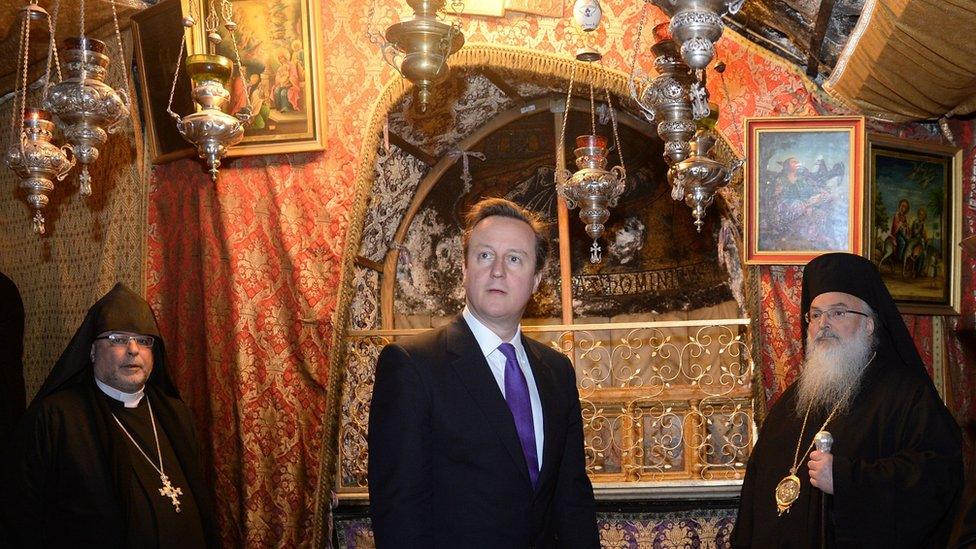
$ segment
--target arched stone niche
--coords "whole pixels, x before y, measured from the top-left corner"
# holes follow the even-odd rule
[[[560,263],[557,242],[541,290],[528,309],[526,324],[621,323],[638,321],[731,318],[740,316],[742,282],[737,247],[735,210],[720,196],[709,210],[702,233],[695,232],[689,207],[670,198],[660,138],[628,97],[626,74],[596,66],[576,65],[568,57],[496,46],[470,45],[452,59],[452,77],[434,90],[435,100],[426,114],[413,113],[407,87],[400,79],[391,82],[373,107],[358,169],[357,190],[343,264],[343,284],[337,308],[329,386],[329,416],[324,440],[319,502],[337,485],[365,487],[365,427],[372,384],[371,368],[347,368],[348,363],[374,361],[379,346],[351,342],[348,336],[378,330],[388,334],[440,325],[462,308],[460,233],[461,219],[468,206],[484,196],[504,196],[540,212],[552,221],[554,239],[564,244]],[[574,77],[576,86],[564,142],[565,155],[572,158],[572,138],[590,130],[589,87],[594,84],[598,130],[607,135],[612,131],[606,116],[604,86],[612,93],[628,176],[628,189],[610,215],[602,263],[589,263],[589,240],[575,211],[570,211],[561,234],[552,177],[569,78]],[[339,449],[360,457],[361,468],[340,466]],[[719,134],[718,157],[728,162],[734,154]],[[571,312],[564,308],[563,283],[572,285]],[[560,346],[558,333],[540,338]],[[354,427],[340,429],[340,418]],[[603,470],[614,465],[605,459]],[[741,186],[741,174],[732,184]]]

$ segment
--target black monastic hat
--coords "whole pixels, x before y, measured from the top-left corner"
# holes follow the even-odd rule
[[[878,270],[873,263],[864,257],[847,253],[829,253],[811,260],[804,268],[801,301],[801,313],[808,312],[812,300],[820,294],[830,292],[843,292],[857,297],[867,303],[876,314],[881,325],[875,328],[879,338],[878,353],[892,359],[899,359],[905,366],[924,369],[924,365],[905,323]],[[802,318],[802,333],[806,335],[808,323]]]

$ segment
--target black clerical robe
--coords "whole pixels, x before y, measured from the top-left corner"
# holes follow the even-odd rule
[[[879,356],[865,371],[860,390],[848,413],[835,417],[825,429],[833,435],[833,469],[834,495],[825,495],[809,483],[808,454],[804,454],[828,414],[811,414],[801,440],[798,474],[801,484],[799,496],[786,514],[778,517],[774,490],[792,466],[802,421],[795,411],[796,386],[791,386],[771,409],[748,464],[738,518],[732,537],[733,548],[755,547],[798,548],[821,547],[821,523],[825,521],[826,547],[888,548],[945,547],[961,491],[963,477],[960,430],[921,368],[911,369]]]
[[[24,411],[26,406],[23,370],[23,345],[25,314],[23,303],[18,290],[14,283],[2,273],[0,273],[0,451],[6,442],[6,438],[12,433]]]
[[[122,403],[106,396],[111,410],[139,446],[128,445],[128,455],[133,474],[129,478],[128,488],[133,502],[129,522],[139,537],[139,545],[143,547],[205,547],[204,534],[196,501],[168,435],[154,415],[150,415],[148,399],[144,397],[136,408],[125,408]],[[163,471],[173,488],[179,488],[181,493],[173,498],[159,492],[163,486],[158,468],[160,454],[163,462]],[[156,444],[157,433],[159,442],[158,454]],[[156,424],[155,434],[153,428],[154,419]]]
[[[93,380],[54,393],[31,406],[15,434],[6,456],[0,495],[0,511],[8,539],[0,545],[18,547],[206,547],[208,532],[194,492],[187,477],[200,477],[199,453],[185,452],[183,456],[174,450],[173,437],[186,437],[195,443],[188,411],[181,401],[155,393],[142,399],[138,408],[128,409],[96,388]],[[170,499],[158,494],[162,485],[158,473],[138,451],[109,416],[107,423],[97,409],[102,403],[118,417],[147,454],[159,464],[146,401],[153,397],[153,409],[162,452],[165,472],[174,486],[181,487],[180,510],[177,514]],[[103,442],[109,437],[122,438],[124,442],[115,446],[127,449],[126,455],[112,455]],[[176,414],[160,413],[167,407]],[[125,478],[114,479],[120,470]],[[208,504],[208,495],[199,493]]]

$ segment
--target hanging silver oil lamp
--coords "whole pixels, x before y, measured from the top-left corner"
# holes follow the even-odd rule
[[[667,174],[668,180],[672,187],[672,199],[683,200],[691,208],[695,219],[694,223],[698,232],[702,230],[706,209],[712,204],[716,190],[727,185],[731,180],[734,174],[743,164],[741,158],[728,167],[711,157],[716,139],[705,130],[699,130],[690,141],[690,153],[687,158],[672,165]]]
[[[196,112],[182,116],[172,110],[173,98],[186,44],[181,41],[168,104],[167,111],[176,122],[177,129],[184,138],[196,148],[199,157],[205,161],[212,179],[216,181],[221,163],[229,148],[239,143],[252,119],[251,106],[246,106],[232,116],[223,110],[231,95],[228,86],[234,70],[234,63],[227,57],[212,53],[190,55],[186,60],[186,68],[192,83],[191,97],[197,106]],[[221,19],[225,28],[231,35],[232,45],[241,79],[246,82],[247,78],[234,33],[239,26],[233,19],[233,10],[229,0],[220,0],[220,9],[212,11],[205,20],[204,31],[211,50],[223,40],[218,30]],[[182,20],[182,24],[187,30],[197,24],[191,1],[189,13]]]
[[[654,55],[654,66],[659,76],[652,78],[640,71],[636,62],[636,49],[629,82],[631,95],[649,121],[658,120],[657,131],[664,143],[664,158],[669,165],[685,160],[689,152],[689,140],[695,133],[697,126],[695,121],[708,115],[709,111],[706,94],[688,66],[679,56],[677,43],[669,36],[666,23],[654,27],[655,42],[651,49]]]
[[[590,85],[590,104],[591,134],[577,136],[574,152],[576,172],[557,166],[555,172],[556,190],[570,209],[580,208],[579,218],[586,224],[586,232],[593,240],[590,259],[591,263],[598,263],[601,259],[601,248],[598,241],[605,229],[604,224],[610,216],[609,208],[616,206],[619,198],[626,189],[626,175],[615,113],[610,98],[609,90],[605,89],[607,102],[615,143],[621,164],[607,169],[608,144],[607,138],[596,134],[594,87]],[[569,85],[559,143],[561,147],[564,142],[576,72],[575,63]],[[584,49],[577,53],[577,60],[591,62],[600,60],[602,55],[590,49]]]
[[[233,63],[226,57],[213,54],[196,54],[188,57],[186,65],[193,87],[191,96],[200,109],[177,120],[177,128],[185,139],[196,146],[199,157],[207,162],[212,179],[216,180],[221,162],[221,158],[226,155],[228,148],[238,143],[243,139],[246,125],[250,118],[250,111],[245,111],[234,117],[224,112],[223,108],[230,97],[227,87],[233,68]]]
[[[45,220],[42,209],[49,203],[49,195],[55,188],[54,180],[62,181],[67,175],[75,164],[75,160],[68,146],[58,146],[53,143],[54,131],[55,126],[49,112],[35,108],[27,108],[23,120],[21,140],[7,151],[5,160],[8,166],[21,178],[20,187],[27,191],[27,201],[34,209],[32,225],[35,234],[45,234]]]
[[[76,162],[68,146],[57,146],[53,141],[55,126],[52,121],[50,112],[37,108],[27,106],[27,63],[30,58],[29,50],[31,22],[47,20],[52,39],[49,44],[48,59],[56,59],[57,54],[53,23],[47,11],[38,5],[37,0],[32,1],[21,10],[23,18],[20,31],[21,40],[17,58],[18,78],[15,82],[13,93],[11,123],[11,145],[4,155],[6,164],[21,179],[20,187],[26,191],[28,204],[33,208],[32,229],[37,234],[45,234],[44,207],[49,203],[49,195],[55,188],[55,181],[63,180]],[[50,63],[45,75],[45,95],[49,89]]]
[[[696,70],[704,70],[713,58],[715,53],[714,44],[723,35],[724,25],[721,18],[726,13],[734,15],[740,10],[745,0],[652,0],[670,19],[670,33],[680,45],[681,56],[690,67]]]
[[[99,148],[107,142],[108,134],[117,132],[129,114],[129,97],[125,90],[113,88],[105,83],[109,61],[104,42],[83,36],[66,39],[63,44],[64,58],[62,65],[66,70],[67,77],[52,87],[44,107],[56,116],[65,139],[71,146],[77,161],[83,166],[79,178],[80,195],[85,196],[91,195],[91,178],[88,167],[99,158]]]

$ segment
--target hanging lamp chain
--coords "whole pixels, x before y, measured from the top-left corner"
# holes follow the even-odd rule
[[[463,0],[451,0],[451,8],[455,15],[453,19],[449,24],[449,28],[442,38],[439,45],[441,50],[440,62],[438,68],[434,74],[439,74],[446,63],[451,51],[451,47],[456,36],[462,32],[460,17],[465,5]],[[442,7],[435,16],[442,21],[446,20],[446,15]]]
[[[639,22],[633,49],[631,63],[631,76],[634,75],[637,64],[638,55],[640,51],[640,47],[643,31],[647,18],[649,2],[645,2]]]
[[[577,68],[577,63],[574,59],[572,68],[570,82],[568,87],[567,96],[564,108],[563,119],[560,131],[559,142],[559,147],[565,148],[565,135],[568,122],[568,116],[572,99],[572,94]],[[565,161],[563,166],[556,170],[554,175],[556,184],[557,183],[561,182],[559,181],[561,170],[565,170]]]
[[[221,7],[221,13],[225,22],[231,22],[233,19],[233,10],[229,0],[223,0]]]
[[[217,0],[210,0],[209,4],[210,8],[207,12],[205,23],[205,31],[207,39],[217,32],[217,29],[219,25],[218,9],[216,4]],[[211,46],[208,46],[208,51]]]
[[[630,86],[632,95],[636,96],[635,84],[634,81],[639,69],[637,65],[638,56],[642,39],[643,30],[647,19],[649,2],[645,2],[642,12],[642,16],[639,22],[632,54],[630,73],[629,75],[628,82]]]
[[[18,115],[18,101],[17,84],[15,84],[12,120],[12,138],[17,140],[21,156],[24,157],[24,118],[26,109],[27,78],[29,58],[30,20],[30,11],[29,7],[23,11],[24,15],[20,36],[21,42],[18,51],[18,65],[21,70],[19,76],[21,76],[19,84],[20,89],[19,98],[19,118]],[[36,1],[32,1],[30,5],[36,5]]]
[[[179,123],[183,118],[172,110],[172,105],[175,94],[175,90],[178,79],[185,50],[185,38],[182,34],[179,39],[180,44],[169,96],[166,109],[166,112]],[[195,2],[190,1],[188,7],[187,15],[183,20],[184,34],[196,24]],[[205,24],[205,34],[206,32],[206,22]]]
[[[621,169],[625,170],[624,159],[622,148],[622,143],[619,136],[617,119],[615,113],[612,103],[607,79],[606,70],[601,71],[601,78],[606,96],[607,105],[609,112],[614,141],[616,146]],[[602,67],[602,60],[601,62],[601,69]]]
[[[376,29],[376,5],[379,0],[371,0],[368,8],[366,24],[366,37],[371,43],[378,47],[382,47],[385,41],[384,37]]]
[[[230,0],[222,0],[222,13],[226,28],[230,36],[236,62],[238,70],[241,76],[241,79],[246,87],[248,80],[246,69],[241,60],[238,44],[236,38],[236,24],[233,20],[233,9]],[[250,107],[246,105],[245,109],[250,113]]]
[[[85,35],[85,0],[80,0],[80,9],[79,24],[80,28],[79,35],[84,48],[87,49],[87,41]],[[79,83],[80,97],[84,97],[84,84],[87,79],[87,63],[83,57],[80,63],[81,68],[80,72]]]
[[[24,140],[25,136],[24,119],[26,112],[27,88],[29,58],[30,24],[31,17],[29,11],[24,11],[24,17],[23,46],[22,59],[23,67],[22,72],[21,91],[20,114],[19,120],[20,122],[20,129],[18,142],[23,159],[24,153]]]
[[[181,64],[184,52],[185,45],[182,35],[180,38],[180,45],[179,52],[177,56],[177,61],[166,110],[167,113],[178,122],[182,120],[181,116],[172,110],[172,105],[175,93],[175,90],[181,68]]]
[[[52,64],[55,68],[58,82],[62,80],[61,68],[58,56],[56,35],[58,14],[60,6],[60,0],[54,0],[51,14],[48,18],[48,27],[50,38],[48,49],[48,56],[45,71],[45,81],[42,93],[42,103],[48,99],[51,85],[51,72]]]
[[[118,20],[116,5],[116,0],[110,0],[114,29],[120,58],[125,64],[126,57]],[[128,104],[133,96],[128,75],[128,71],[123,68],[121,72],[122,74],[122,78],[125,84],[125,94],[124,103]]]

